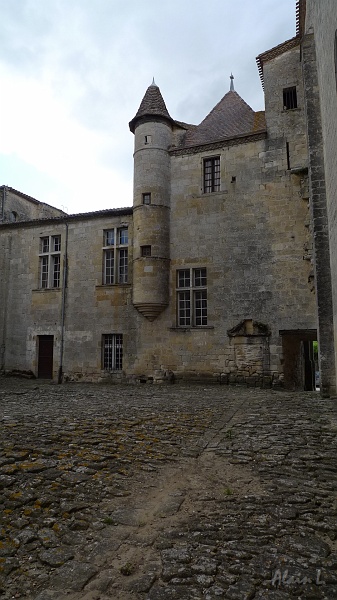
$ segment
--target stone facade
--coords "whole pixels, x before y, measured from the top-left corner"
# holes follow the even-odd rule
[[[45,377],[45,364],[50,377],[57,381],[86,379],[94,382],[103,378],[143,381],[162,381],[177,378],[252,385],[313,389],[315,367],[311,343],[318,338],[316,290],[320,275],[313,242],[314,212],[309,192],[308,165],[306,79],[303,75],[303,36],[298,36],[257,57],[265,93],[265,112],[255,113],[232,88],[198,127],[173,120],[155,83],[149,87],[130,126],[135,139],[133,207],[78,215],[51,215],[42,211],[25,215],[25,221],[5,222],[0,226],[0,268],[5,284],[1,289],[1,371],[19,371]],[[326,394],[334,389],[333,358],[330,354],[322,368],[322,388]],[[323,328],[320,345],[332,347]]]
[[[62,216],[66,214],[61,210],[39,201],[8,186],[0,186],[0,223],[23,221],[44,218]]]
[[[337,101],[336,78],[337,68],[336,64],[337,54],[337,6],[335,0],[326,0],[323,7],[313,0],[307,0],[306,7],[302,1],[301,8],[303,15],[303,70],[307,113],[310,187],[312,202],[315,249],[315,264],[316,270],[321,371],[323,375],[322,379],[330,392],[336,393],[337,341],[337,204],[336,200],[337,178]]]

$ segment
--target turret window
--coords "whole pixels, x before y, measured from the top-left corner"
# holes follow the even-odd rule
[[[145,205],[150,205],[151,203],[151,193],[143,193],[142,196],[142,203]]]
[[[111,285],[116,283],[121,284],[127,283],[128,279],[128,230],[127,226],[122,228],[115,228],[104,231],[103,262],[103,284],[107,285]]]
[[[208,193],[220,191],[220,156],[204,159],[203,167],[203,187],[204,193]]]
[[[146,145],[150,144],[152,140],[152,136],[150,135],[145,135],[145,142],[144,140],[145,145]]]
[[[195,269],[183,269],[177,271],[177,325],[180,327],[192,327],[207,326],[207,273],[206,268],[197,268]]]
[[[297,94],[296,87],[289,87],[291,88],[287,88],[283,89],[283,104],[284,110],[289,110],[296,109],[297,107]]]
[[[144,257],[151,256],[151,246],[149,245],[143,245],[145,246],[141,246],[141,256]]]

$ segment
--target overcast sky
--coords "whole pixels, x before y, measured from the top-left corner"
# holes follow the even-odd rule
[[[132,205],[133,137],[127,124],[135,115],[143,96],[153,77],[160,88],[170,115],[177,120],[198,125],[229,89],[229,75],[233,71],[235,89],[254,110],[263,110],[264,100],[255,60],[257,55],[294,36],[296,32],[295,0],[0,0],[0,185],[7,185],[36,198],[72,213]]]

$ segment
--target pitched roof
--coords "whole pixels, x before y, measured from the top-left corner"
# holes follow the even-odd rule
[[[129,123],[130,130],[134,133],[137,121],[145,117],[158,117],[166,119],[173,123],[173,120],[170,115],[166,107],[165,102],[160,91],[159,87],[153,82],[147,89],[145,94],[142,100],[138,110],[134,118]]]
[[[249,105],[234,91],[229,91],[198,126],[191,128],[187,131],[184,143],[185,147],[201,145],[239,136],[248,135],[265,130],[264,112],[255,113]]]

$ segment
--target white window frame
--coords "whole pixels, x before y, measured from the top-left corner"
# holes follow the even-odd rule
[[[61,284],[61,235],[53,235],[49,236],[41,236],[39,242],[40,245],[39,250],[39,287],[42,289],[60,288]]]
[[[207,304],[207,269],[204,267],[198,267],[196,268],[191,268],[177,269],[176,274],[177,316],[177,326],[183,328],[197,327],[204,327],[208,325]]]
[[[107,285],[124,284],[128,283],[128,227],[114,227],[103,231],[103,285]]]
[[[123,334],[103,334],[102,339],[102,367],[104,371],[121,371],[123,368]]]

